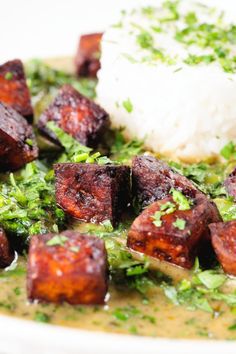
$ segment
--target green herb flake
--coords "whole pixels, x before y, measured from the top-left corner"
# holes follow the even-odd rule
[[[49,323],[50,321],[50,317],[49,315],[45,313],[40,311],[36,311],[34,318],[34,319],[36,322]]]
[[[166,203],[161,205],[160,210],[166,214],[170,214],[173,213],[176,209],[176,208],[175,204],[170,202],[166,202]]]
[[[53,236],[49,241],[48,240],[46,244],[49,246],[64,246],[64,244],[68,241],[68,237],[67,237],[63,235],[57,235]]]
[[[142,31],[137,37],[137,42],[140,47],[144,49],[148,49],[152,48],[154,41],[154,40],[151,34],[146,31]]]
[[[228,327],[228,330],[233,331],[235,331],[236,329],[236,323],[233,324]]]
[[[130,327],[129,330],[130,334],[137,335],[138,334],[138,330],[136,326],[134,325]]]
[[[156,211],[152,217],[153,221],[153,224],[157,227],[161,227],[162,225],[162,221],[161,219],[162,215],[163,215],[161,211]]]
[[[197,276],[201,283],[205,285],[208,289],[216,289],[220,287],[224,284],[226,280],[226,276],[223,274],[218,274],[211,270],[207,270],[198,274]]]
[[[16,296],[17,294],[17,296],[21,295],[21,289],[18,287],[14,288],[13,290]]]
[[[148,272],[147,264],[143,265],[139,265],[132,267],[128,268],[126,272],[127,276],[129,276],[140,275]]]
[[[128,99],[122,102],[122,104],[125,110],[129,113],[131,113],[133,110],[133,105],[130,99],[128,97]]]
[[[33,142],[32,139],[27,138],[25,141],[26,144],[32,147],[33,146]]]
[[[185,17],[185,22],[190,26],[196,24],[198,20],[196,14],[193,12],[189,12]]]
[[[173,198],[174,201],[178,204],[179,210],[185,211],[186,210],[190,210],[191,208],[190,202],[180,191],[173,189],[171,191]]]
[[[186,221],[183,219],[177,218],[175,222],[174,221],[173,226],[180,230],[184,230],[186,226]]]
[[[113,315],[117,320],[122,321],[127,321],[129,318],[129,314],[123,310],[119,308],[117,308],[117,310],[116,308],[114,312],[113,310]]]
[[[106,220],[104,220],[101,224],[105,229],[107,232],[111,232],[113,231],[113,227],[110,220],[108,219]]]
[[[68,249],[71,249],[69,250],[75,253],[79,252],[80,251],[80,247],[78,246],[72,246]]]
[[[6,72],[5,77],[6,80],[11,80],[13,77],[14,76],[12,72]]]
[[[235,144],[231,141],[223,147],[220,152],[221,156],[225,158],[227,160],[228,160],[233,157],[235,158],[236,156],[236,148]]]

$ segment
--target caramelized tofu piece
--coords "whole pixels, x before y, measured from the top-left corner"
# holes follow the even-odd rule
[[[211,236],[212,244],[218,259],[226,273],[236,276],[236,221],[228,221],[230,222],[212,223],[209,227],[211,232]]]
[[[138,204],[143,208],[147,206],[155,201],[165,198],[169,193],[172,188],[180,190],[184,195],[191,197],[195,197],[196,193],[199,192],[195,186],[185,177],[177,173],[171,169],[168,165],[152,156],[136,156],[132,162],[132,184],[133,194],[137,199]]]
[[[96,77],[97,72],[100,68],[100,44],[103,33],[91,33],[93,34],[82,35],[80,38],[78,48],[75,59],[76,70],[77,76],[92,77]]]
[[[27,163],[32,161],[37,158],[38,154],[38,149],[36,145],[35,137],[31,126],[27,122],[25,118],[24,118],[13,109],[5,105],[0,103],[0,170],[16,170],[22,167]]]
[[[92,222],[99,223],[109,219],[113,225],[117,223],[123,211],[126,210],[127,206],[130,201],[130,168],[127,166],[107,165],[103,165],[79,163],[62,163],[54,165],[55,176],[56,180],[56,199],[59,206],[66,212],[73,217],[86,222]]]
[[[31,238],[28,258],[27,287],[28,298],[31,300],[39,300],[47,302],[60,303],[65,301],[73,305],[80,304],[103,304],[108,286],[108,269],[107,256],[104,241],[98,238],[81,234],[75,231],[66,231],[58,235],[54,234],[35,235]]]
[[[89,146],[95,146],[109,125],[109,118],[107,113],[102,108],[92,101],[83,96],[70,85],[64,85],[61,89],[53,102],[40,117],[38,126],[42,133],[46,135],[55,142],[59,143],[54,133],[47,128],[46,126],[49,121],[52,121],[67,133],[72,136],[82,144]]]
[[[14,258],[14,254],[11,249],[8,239],[3,229],[1,227],[0,230],[0,268],[4,268],[10,265],[12,262]]]
[[[186,268],[190,269],[193,265],[195,257],[202,245],[209,236],[208,224],[214,220],[212,210],[209,211],[209,204],[206,199],[199,196],[191,201],[191,209],[182,210],[174,200],[172,196],[167,197],[154,203],[148,207],[136,218],[131,226],[128,236],[127,245],[134,250],[145,254],[177,265]]]
[[[33,109],[31,103],[30,95],[29,90],[27,86],[26,81],[23,65],[20,60],[13,60],[9,61],[2,65],[0,65],[0,101],[8,105],[14,109],[23,116],[30,122],[32,122],[33,114]]]
[[[236,200],[236,167],[234,170],[226,179],[224,183],[227,193],[234,198],[235,202]]]

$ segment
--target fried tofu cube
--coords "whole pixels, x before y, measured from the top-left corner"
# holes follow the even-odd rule
[[[182,210],[174,200],[172,196],[168,197],[153,203],[142,212],[134,221],[129,231],[127,243],[128,247],[134,250],[145,254],[171,263],[189,269],[193,266],[194,260],[202,244],[209,236],[208,224],[212,221],[212,211],[209,212],[209,204],[206,199],[199,196],[191,200],[191,209]]]
[[[117,223],[123,211],[126,210],[127,206],[130,201],[130,168],[126,166],[89,164],[81,163],[62,163],[54,165],[55,176],[56,180],[56,199],[59,206],[67,213],[73,217],[86,222],[92,222],[99,223],[109,219],[113,225]]]
[[[61,89],[53,102],[40,117],[38,125],[41,132],[55,142],[59,143],[54,133],[46,126],[49,121],[52,121],[60,127],[64,131],[72,136],[82,144],[88,146],[94,147],[99,141],[99,140],[109,125],[109,118],[107,113],[98,105],[89,99],[83,96],[70,85],[64,85]]]
[[[96,77],[97,72],[100,68],[100,44],[103,33],[92,33],[90,34],[82,35],[80,38],[78,47],[75,59],[76,72],[78,76],[87,77]]]
[[[228,194],[233,197],[236,202],[236,167],[231,174],[227,177],[224,183],[224,185]]]
[[[32,122],[33,114],[33,109],[31,104],[30,93],[26,81],[23,65],[20,60],[13,60],[9,61],[2,65],[0,65],[0,101],[8,105],[14,109],[20,114],[26,118],[30,122]]]
[[[35,136],[32,127],[28,123],[25,118],[20,115],[13,109],[9,107],[4,104],[0,103],[0,170],[16,170],[22,167],[27,163],[32,161],[37,158],[38,154],[38,149],[36,143]]]
[[[81,234],[75,231],[66,230],[60,234],[53,234],[35,235],[31,238],[29,252],[27,274],[27,291],[29,299],[55,303],[67,302],[72,305],[81,304],[89,305],[90,304],[103,304],[108,286],[108,269],[107,256],[104,241],[98,238]]]
[[[133,159],[132,164],[132,191],[133,195],[137,200],[138,204],[143,208],[149,205],[155,201],[165,198],[169,193],[172,188],[178,189],[185,195],[190,197],[194,197],[197,191],[196,187],[185,177],[177,173],[170,168],[167,164],[160,160],[159,160],[152,156],[146,156],[137,156]]]
[[[0,268],[4,268],[10,265],[12,262],[14,258],[14,253],[11,248],[10,245],[9,241],[4,230],[1,227],[0,229]]]
[[[211,233],[211,238],[213,247],[219,261],[223,268],[226,273],[236,276],[236,221],[230,221],[228,222],[213,223],[209,225]]]

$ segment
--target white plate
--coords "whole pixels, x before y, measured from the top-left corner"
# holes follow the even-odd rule
[[[154,0],[39,0],[10,0],[1,2],[0,37],[0,62],[17,57],[23,59],[34,57],[44,57],[70,55],[75,52],[79,34],[91,31],[99,31],[104,29],[107,25],[115,20],[119,9],[139,3],[147,3]],[[0,354],[108,354],[191,354],[208,353],[220,354],[224,353],[231,354],[236,354],[236,346],[234,342],[215,341],[211,340],[205,341],[176,340],[147,338],[128,335],[118,335],[95,332],[91,332],[37,323],[0,315]],[[207,3],[230,8],[231,16],[236,18],[236,7],[235,0],[203,0]]]
[[[120,335],[69,329],[62,327],[34,323],[29,321],[14,319],[8,317],[0,316],[0,353],[3,354],[171,354],[197,354],[201,353],[228,354],[236,354],[236,347],[235,342],[213,341],[170,340],[147,338],[128,335]]]

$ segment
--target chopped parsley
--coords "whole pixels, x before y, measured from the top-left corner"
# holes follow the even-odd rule
[[[171,190],[171,191],[173,199],[174,200],[176,204],[173,203],[168,201],[160,206],[160,210],[156,211],[152,217],[153,221],[153,223],[156,227],[160,227],[162,226],[162,222],[161,217],[175,212],[177,210],[181,210],[183,211],[191,209],[191,205],[189,200],[179,191],[174,189]],[[183,219],[177,218],[177,219],[174,223],[173,221],[173,226],[174,226],[180,230],[184,230],[186,225],[186,221]]]
[[[236,323],[234,323],[228,327],[228,330],[233,331],[235,331],[236,329]]]
[[[137,37],[137,42],[140,46],[140,47],[144,49],[148,49],[152,48],[154,43],[152,35],[146,31],[142,31]]]
[[[162,226],[162,222],[161,218],[164,214],[164,213],[160,211],[156,211],[152,217],[153,221],[153,223],[156,227],[160,227]]]
[[[45,313],[40,311],[36,311],[34,318],[34,319],[36,322],[49,323],[50,321],[50,317],[49,315]]]
[[[27,138],[25,141],[27,145],[28,145],[32,147],[33,146],[33,142],[32,139]]]
[[[236,293],[225,293],[222,289],[222,287],[227,280],[227,276],[223,272],[215,270],[210,270],[202,271],[199,267],[197,268],[195,267],[194,273],[190,280],[183,279],[175,286],[169,284],[163,283],[162,287],[166,296],[176,305],[185,305],[187,309],[192,310],[199,309],[206,312],[213,313],[218,311],[218,306],[217,302],[222,301],[230,307],[234,308],[236,305]]]
[[[123,104],[124,109],[129,113],[132,113],[133,109],[133,105],[130,99],[128,98],[127,100],[123,101],[122,106]]]
[[[175,222],[174,221],[173,226],[180,230],[184,230],[186,226],[186,221],[183,219],[177,218]]]
[[[5,79],[7,80],[11,80],[13,77],[13,73],[11,72],[7,72],[5,75]]]
[[[168,65],[172,65],[176,63],[194,66],[202,64],[207,64],[215,63],[229,74],[236,73],[236,56],[234,52],[234,48],[236,41],[236,26],[224,20],[224,14],[213,10],[216,10],[207,6],[203,6],[199,3],[194,4],[192,11],[179,10],[180,1],[163,1],[161,7],[143,7],[140,14],[144,17],[143,26],[139,25],[139,18],[134,17],[134,20],[130,23],[131,27],[130,33],[135,39],[139,52],[136,59],[132,58],[135,62],[146,62],[150,64],[160,61]],[[162,38],[158,37],[159,33],[168,33],[169,38],[177,42],[177,46],[185,50],[186,54],[185,57],[181,56],[177,50],[175,54],[169,52],[169,48],[162,44]],[[209,19],[201,20],[206,15]],[[130,14],[134,15],[138,12],[134,11]],[[198,49],[196,55],[196,48]]]
[[[171,191],[173,199],[177,204],[178,205],[178,209],[183,211],[192,209],[191,208],[191,202],[179,191],[175,189],[172,189]]]
[[[68,249],[71,249],[69,250],[75,253],[79,252],[80,251],[80,247],[78,246],[72,246]]]
[[[64,246],[67,241],[68,241],[68,237],[67,237],[63,235],[57,235],[53,236],[49,241],[48,240],[46,244],[49,246]]]
[[[56,125],[53,121],[48,121],[47,126],[56,136],[65,150],[65,152],[61,154],[60,158],[59,158],[58,162],[73,162],[80,163],[78,162],[93,163],[104,164],[115,163],[115,161],[111,161],[108,157],[102,155],[98,152],[91,154],[92,149],[86,146],[81,144],[71,136],[63,131],[63,130]]]
[[[160,210],[163,212],[165,212],[165,214],[169,214],[173,213],[176,209],[176,205],[174,203],[170,202],[166,202],[166,203],[161,205]]]
[[[96,80],[84,78],[85,79],[79,79],[70,74],[60,70],[56,70],[52,68],[39,59],[34,59],[25,64],[25,66],[27,81],[32,97],[33,95],[34,102],[41,102],[41,98],[44,94],[44,96],[50,95],[54,96],[57,91],[62,85],[66,84],[70,84],[82,94],[90,98],[95,98],[95,92]]]
[[[4,181],[0,183],[0,222],[2,226],[9,234],[13,234],[20,238],[22,245],[27,244],[29,240],[28,236],[35,234],[41,234],[49,232],[53,232],[54,227],[56,224],[59,228],[64,226],[65,220],[64,212],[56,206],[54,192],[54,180],[53,171],[48,168],[44,163],[37,161],[29,163],[18,173],[10,173],[8,179],[6,174]]]
[[[221,156],[225,158],[227,160],[231,159],[232,158],[236,158],[236,148],[235,144],[231,141],[223,147],[220,152]]]

